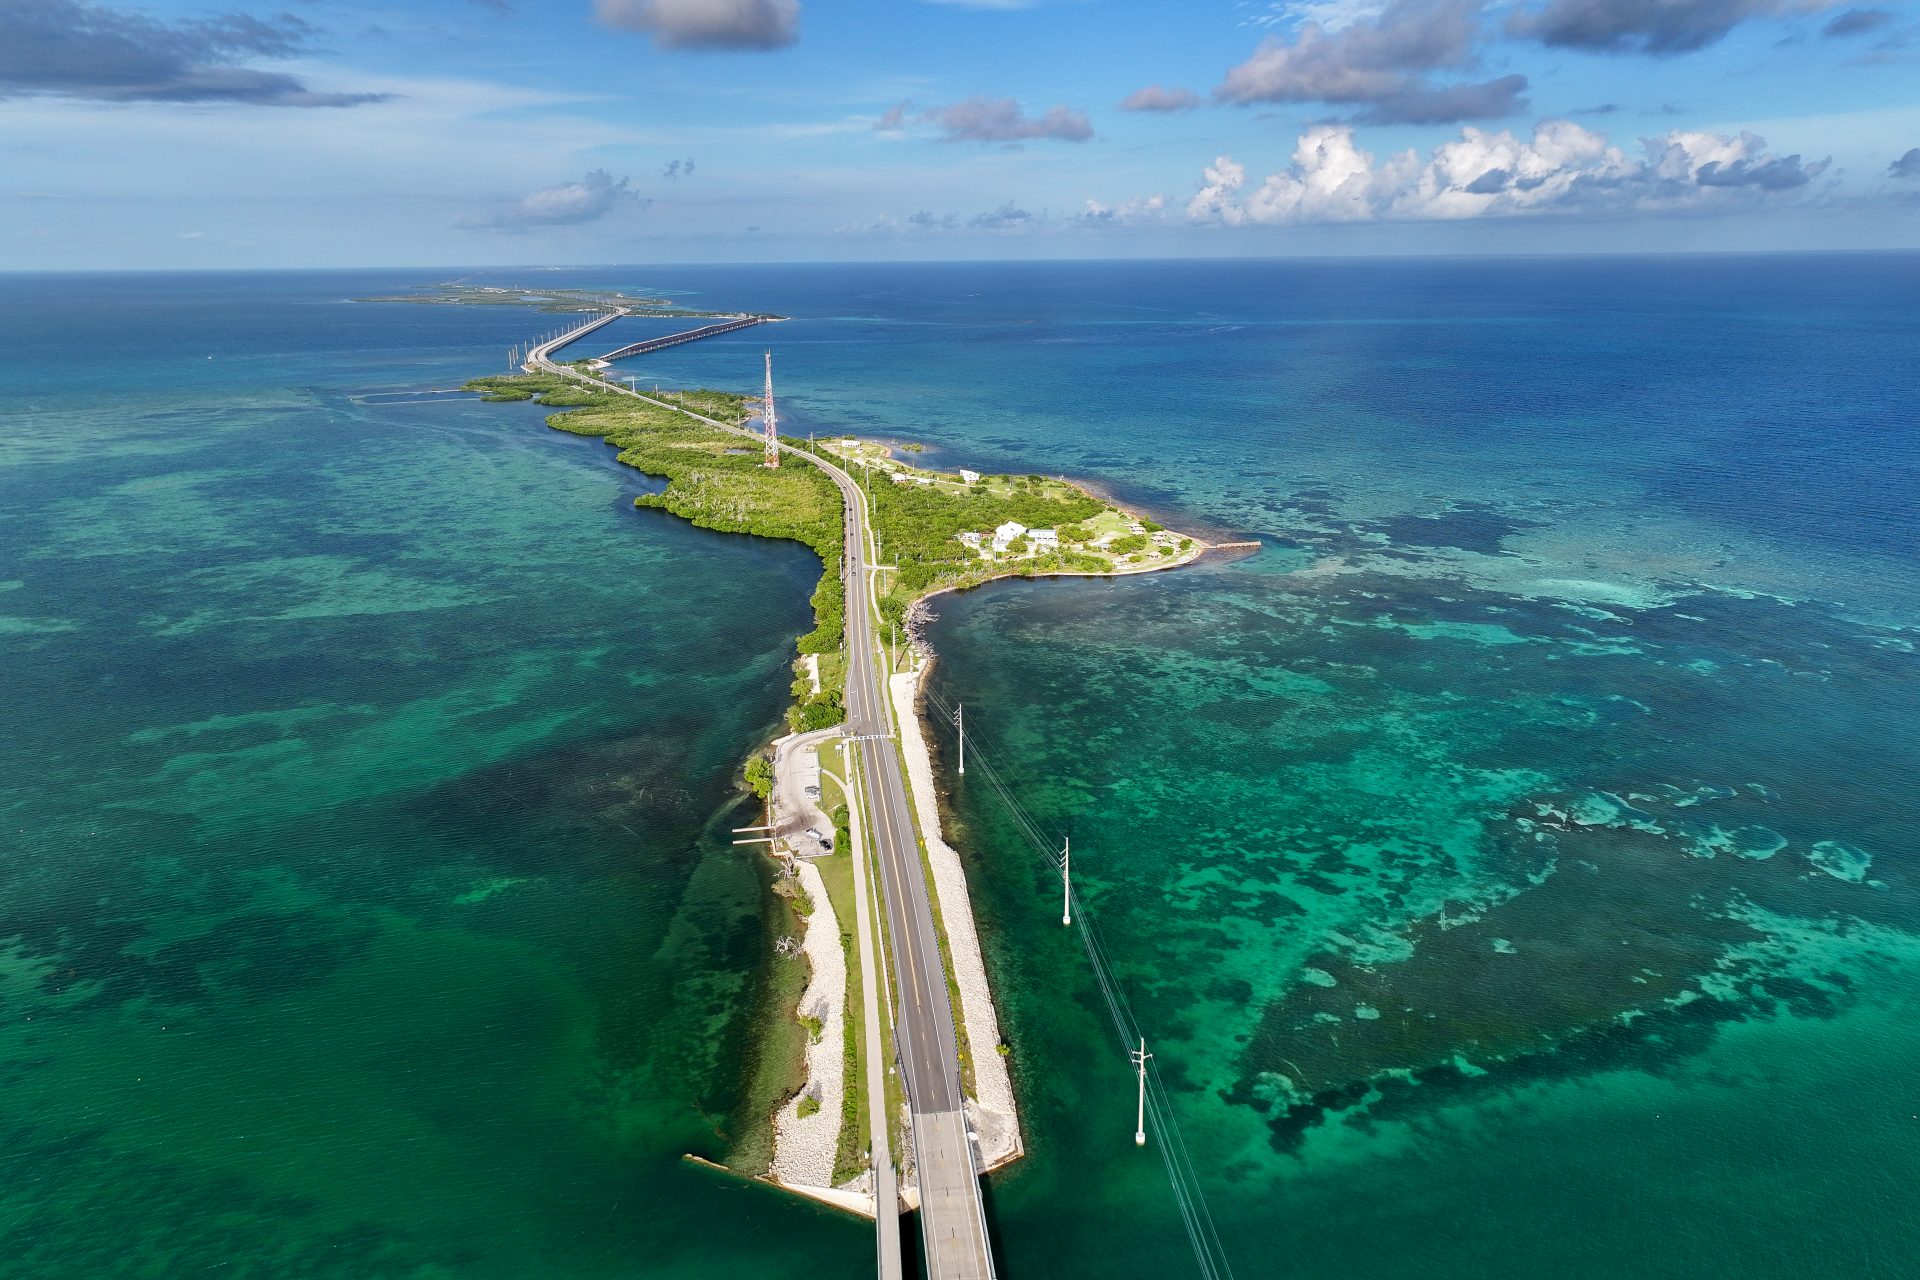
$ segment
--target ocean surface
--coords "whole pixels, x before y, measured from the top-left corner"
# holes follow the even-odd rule
[[[935,682],[1043,827],[1073,834],[1076,879],[1159,1066],[1233,1272],[1246,1277],[1910,1276],[1920,1252],[1920,566],[1920,257],[1787,256],[1617,260],[654,268],[479,273],[478,282],[617,287],[794,319],[627,363],[640,382],[752,389],[770,346],[788,429],[918,440],[937,463],[1081,477],[1179,528],[1260,541],[1257,552],[1121,582],[1001,583],[937,604]],[[630,503],[652,483],[521,406],[444,393],[555,321],[528,310],[355,303],[451,272],[0,276],[0,878],[0,1274],[28,1276],[804,1276],[866,1274],[872,1235],[859,1224],[700,1167],[740,1131],[771,918],[755,865],[730,845],[738,761],[776,725],[817,562],[799,546],[709,533]],[[1029,1158],[992,1180],[990,1210],[1006,1277],[1161,1277],[1195,1272],[1160,1158],[1133,1146],[1133,1081],[1050,875],[973,772],[943,797],[969,867],[1027,1129]],[[633,319],[594,336],[608,348],[664,327]]]

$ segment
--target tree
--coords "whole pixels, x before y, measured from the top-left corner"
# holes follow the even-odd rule
[[[774,779],[772,764],[768,757],[760,753],[755,753],[747,762],[745,770],[746,782],[761,800],[765,800],[770,796]]]

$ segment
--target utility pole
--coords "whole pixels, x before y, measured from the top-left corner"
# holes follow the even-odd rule
[[[777,468],[779,464],[777,429],[771,367],[771,351],[765,354],[765,382],[763,412],[765,439],[765,456],[764,465],[769,468]]]
[[[958,774],[963,777],[965,772],[964,749],[964,723],[963,716],[964,708],[963,704],[956,704],[955,723],[958,742],[959,763]]]
[[[1131,1053],[1131,1058],[1138,1071],[1138,1104],[1135,1140],[1136,1146],[1144,1146],[1146,1142],[1144,1130],[1144,1102],[1146,1061],[1153,1056],[1146,1052],[1144,1038],[1141,1037],[1139,1050]]]
[[[1063,878],[1063,913],[1062,922],[1063,926],[1071,926],[1070,840],[1070,835],[1064,839],[1062,868]]]

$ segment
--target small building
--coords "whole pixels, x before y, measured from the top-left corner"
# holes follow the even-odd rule
[[[967,485],[977,484],[982,479],[979,472],[963,468],[958,471],[962,482]]]
[[[1008,521],[997,527],[993,539],[993,550],[996,554],[1005,552],[1014,540],[1026,534],[1026,526],[1014,521]]]
[[[931,486],[933,482],[931,477],[916,475],[912,477],[913,483],[920,486]]]
[[[982,533],[973,531],[958,533],[957,538],[964,546],[977,551],[982,547],[985,537]]]
[[[912,483],[912,477],[903,472],[894,471],[889,473],[892,482],[898,485],[906,485]]]
[[[1059,547],[1059,539],[1057,531],[1051,528],[1029,530],[1027,535],[1034,549],[1038,552],[1057,551]]]

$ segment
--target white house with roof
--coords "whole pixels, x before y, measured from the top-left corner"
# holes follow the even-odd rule
[[[1026,534],[1027,527],[1015,521],[1008,521],[995,528],[992,547],[996,554],[1004,553],[1014,540]]]
[[[963,468],[958,471],[962,482],[967,485],[977,484],[980,480],[981,476],[979,472]]]
[[[1036,552],[1058,551],[1059,546],[1059,539],[1057,530],[1050,528],[1029,530],[1027,535],[1031,544]]]

